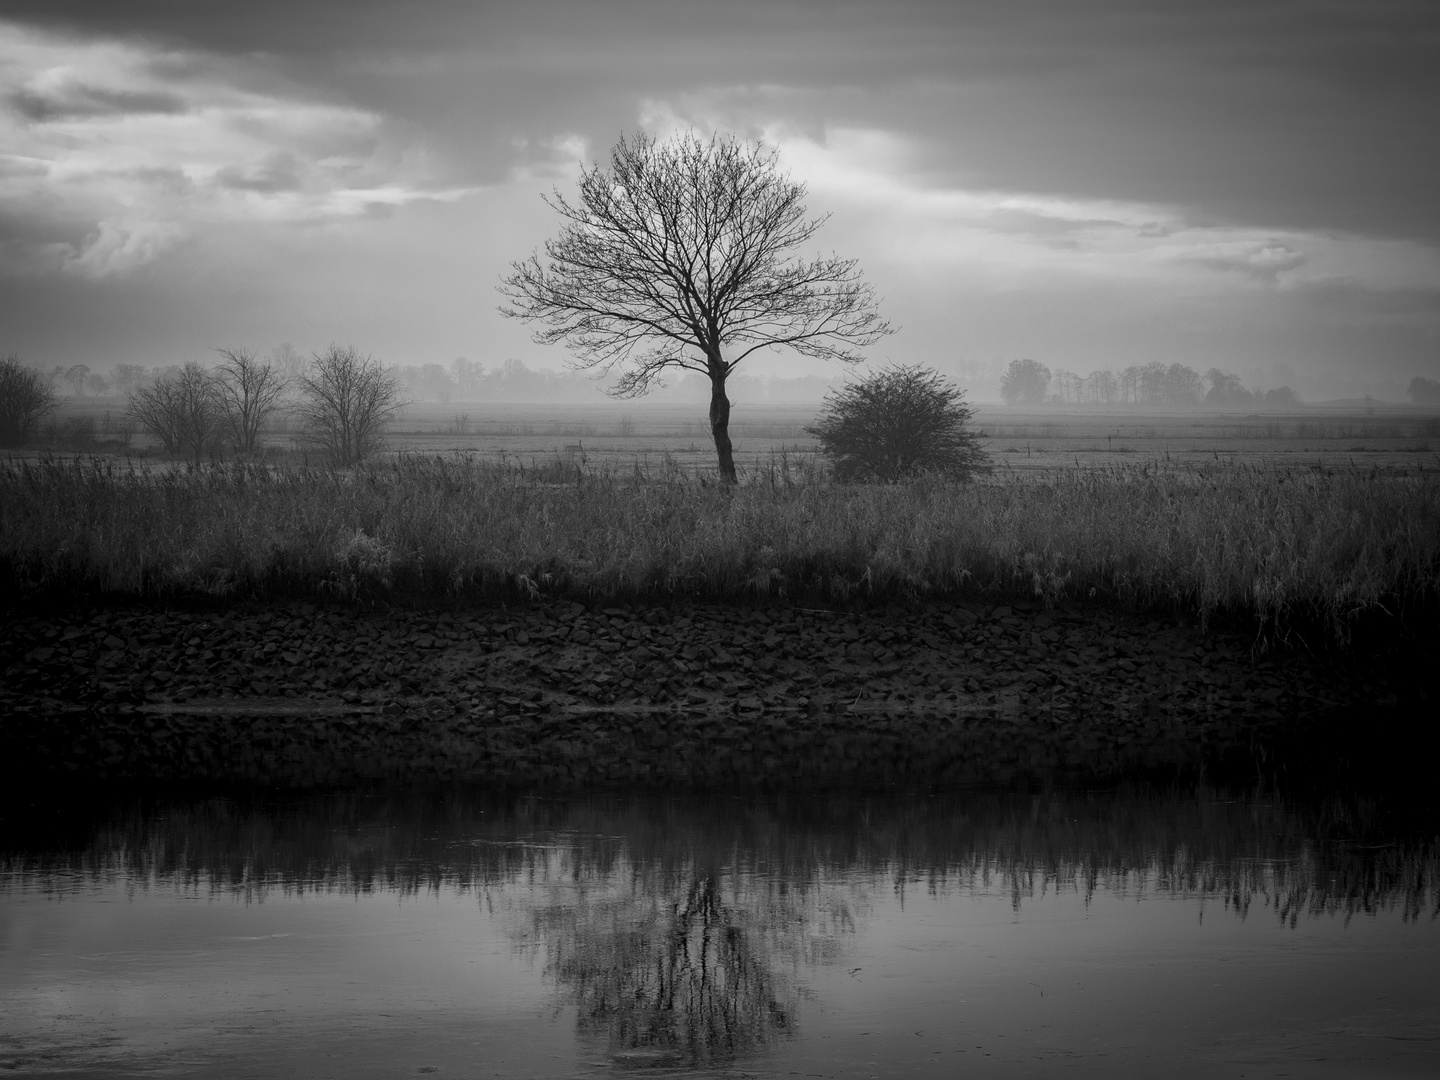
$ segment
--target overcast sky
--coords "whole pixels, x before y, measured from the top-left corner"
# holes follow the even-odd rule
[[[1369,392],[1394,398],[1413,374],[1440,377],[1440,24],[1434,0],[1146,2],[1123,0],[900,3],[732,2],[380,3],[7,0],[0,13],[0,349],[35,365],[204,361],[212,346],[353,343],[392,363],[520,358],[532,365],[560,366],[565,350],[532,345],[526,327],[499,318],[495,286],[509,263],[539,248],[556,224],[540,193],[572,184],[581,160],[603,159],[621,132],[733,131],[777,145],[787,172],[808,185],[810,209],[834,214],[818,238],[825,251],[859,259],[899,332],[872,351],[873,359],[938,364],[1028,357],[1077,372],[1157,360],[1239,371],[1260,388],[1291,381],[1312,397]],[[815,369],[755,355],[749,373],[791,375]]]

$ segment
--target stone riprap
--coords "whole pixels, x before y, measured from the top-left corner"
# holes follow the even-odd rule
[[[515,784],[745,783],[1001,781],[1034,774],[1114,775],[1136,770],[1175,769],[1249,753],[1265,734],[1361,702],[1382,704],[1395,693],[1361,660],[1338,664],[1303,652],[1257,655],[1253,638],[1113,611],[1002,603],[838,611],[776,606],[595,606],[558,602],[449,612],[297,606],[222,610],[108,609],[53,617],[11,617],[0,638],[0,752],[12,777],[226,780],[298,784],[451,777]]]

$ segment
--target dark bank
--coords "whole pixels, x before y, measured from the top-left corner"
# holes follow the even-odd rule
[[[0,743],[10,784],[86,781],[209,781],[291,785],[468,780],[552,789],[634,785],[1003,783],[1063,778],[1110,781],[1131,776],[1268,778],[1280,770],[1346,769],[1382,777],[1412,768],[1434,706],[1436,632],[1427,614],[1359,625],[1339,644],[1320,627],[1266,644],[1250,627],[1089,607],[1003,601],[847,608],[699,604],[590,606],[562,601],[443,610],[361,610],[352,606],[112,607],[50,615],[13,614],[0,639]]]

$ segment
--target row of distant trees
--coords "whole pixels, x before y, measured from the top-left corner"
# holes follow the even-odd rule
[[[285,353],[262,357],[247,349],[219,349],[220,362],[210,369],[194,362],[181,366],[140,371],[126,387],[126,415],[159,442],[166,454],[201,459],[230,452],[246,458],[261,452],[260,434],[280,411],[298,421],[301,439],[339,465],[355,464],[379,448],[387,422],[407,403],[404,388],[393,371],[352,347],[334,345],[304,361]],[[21,445],[32,438],[39,424],[58,404],[52,381],[46,374],[23,366],[14,355],[0,359],[0,445]]]
[[[532,369],[514,357],[493,368],[460,356],[446,364],[397,365],[391,370],[408,398],[415,401],[451,402],[480,401],[594,401],[597,388],[603,391],[607,383],[598,383],[591,373],[573,370]],[[159,378],[173,378],[181,372],[181,365],[153,367],[121,363],[104,372],[79,364],[68,367],[56,366],[43,374],[53,387],[78,396],[127,398],[132,391]],[[770,401],[815,402],[822,400],[831,383],[820,376],[763,379],[735,375],[729,381],[736,399],[748,402]],[[683,373],[665,389],[659,389],[657,397],[673,396],[688,400],[709,395],[709,380],[691,373]],[[307,363],[288,344],[272,349],[265,359],[293,381]]]
[[[596,391],[614,387],[615,379],[597,379],[592,371],[532,369],[514,357],[493,368],[462,357],[445,364],[433,363],[397,367],[395,371],[408,396],[417,401],[453,402],[470,401],[563,401],[594,402]],[[731,375],[726,383],[734,399],[751,403],[763,401],[811,403],[820,401],[830,388],[830,380],[819,376],[763,379],[746,375]],[[675,373],[665,386],[655,385],[651,396],[694,400],[710,396],[711,380],[697,373],[681,371]]]
[[[1203,375],[1186,365],[1155,362],[1127,367],[1117,373],[1107,369],[1094,371],[1084,376],[1064,370],[1053,370],[1033,359],[1012,360],[1001,380],[1001,395],[1009,405],[1127,405],[1181,407],[1205,405],[1220,408],[1283,407],[1299,403],[1299,396],[1288,386],[1262,392],[1246,389],[1238,376],[1213,367]]]

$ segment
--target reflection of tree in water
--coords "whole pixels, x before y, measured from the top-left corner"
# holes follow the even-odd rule
[[[518,933],[524,946],[544,952],[546,973],[576,1004],[581,1037],[603,1045],[611,1058],[628,1065],[719,1065],[761,1050],[795,1031],[799,993],[796,978],[801,963],[827,962],[838,956],[840,936],[853,932],[857,899],[846,889],[818,884],[802,887],[742,873],[721,872],[696,865],[663,867],[631,864],[605,876],[576,880],[572,867],[548,879],[528,912],[528,924]]]

